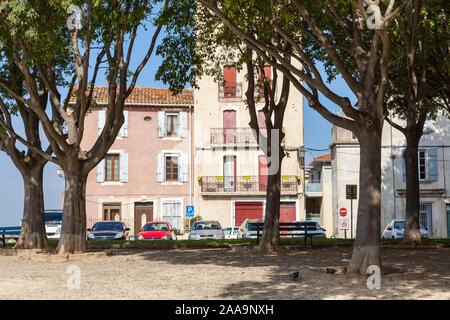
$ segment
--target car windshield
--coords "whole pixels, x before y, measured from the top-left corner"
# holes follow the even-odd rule
[[[404,221],[395,221],[394,224],[394,229],[404,229],[405,223]]]
[[[169,228],[167,224],[165,223],[149,223],[144,226],[143,231],[169,231]]]
[[[230,228],[227,228],[223,229],[225,236],[231,235],[232,233],[231,234],[232,229]]]
[[[61,224],[62,222],[62,212],[45,212],[45,224]]]
[[[119,222],[98,222],[96,223],[95,223],[92,229],[92,231],[123,231],[123,224]]]
[[[220,230],[222,229],[219,223],[217,222],[195,222],[192,228],[194,230]]]

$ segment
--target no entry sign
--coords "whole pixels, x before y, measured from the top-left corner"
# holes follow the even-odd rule
[[[345,216],[347,215],[347,209],[346,208],[342,208],[339,210],[339,214],[344,217]]]

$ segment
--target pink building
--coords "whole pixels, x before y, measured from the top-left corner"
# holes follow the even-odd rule
[[[193,94],[191,90],[186,90],[175,96],[167,89],[136,87],[125,103],[124,113],[125,121],[116,140],[105,157],[88,176],[86,193],[88,226],[92,226],[94,222],[102,220],[122,220],[131,229],[131,233],[136,235],[146,221],[161,220],[170,222],[175,229],[184,230],[185,206],[193,203],[192,152]],[[82,146],[85,151],[92,146],[103,129],[105,118],[105,108],[101,107],[107,103],[107,87],[96,87],[94,96],[96,104],[86,118],[85,135]]]

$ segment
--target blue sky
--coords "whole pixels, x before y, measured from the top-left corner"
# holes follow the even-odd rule
[[[0,208],[0,226],[8,226],[19,225],[23,214],[23,184],[21,176],[19,172],[8,157],[2,152],[0,152],[0,203],[2,204]],[[327,149],[331,141],[331,124],[324,119],[315,111],[308,107],[305,99],[304,120],[305,146],[310,148],[319,149]],[[44,193],[45,209],[60,209],[62,206],[62,193],[64,189],[64,180],[56,174],[57,165],[50,163],[44,168]],[[153,56],[143,70],[138,80],[137,86],[143,86],[163,88],[168,87],[161,82],[154,79],[156,71],[161,62],[161,58]],[[152,34],[151,30],[147,31],[141,30],[135,46],[131,69],[133,70],[145,54],[147,49],[146,44],[150,42]],[[339,78],[331,84],[333,90],[343,96],[353,96],[343,80]],[[312,160],[313,157],[328,153],[328,151],[306,153],[306,163]],[[323,104],[332,111],[339,110],[331,103],[324,100]],[[97,85],[106,85],[104,78],[99,72]],[[20,121],[16,121],[16,129],[20,132]]]

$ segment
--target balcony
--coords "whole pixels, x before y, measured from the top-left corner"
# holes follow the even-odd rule
[[[305,184],[305,194],[308,196],[322,196],[322,184],[318,182],[311,182]]]
[[[235,83],[229,82],[223,84],[219,83],[218,88],[218,93],[219,99],[241,99],[242,97],[242,83],[234,82]]]
[[[234,146],[237,147],[257,147],[258,145],[256,139],[254,130],[250,128],[210,128],[210,142],[212,147]],[[266,137],[267,135],[266,129],[260,129],[261,135]],[[281,144],[283,146],[285,142],[286,137],[284,137]],[[285,127],[281,130],[285,133]]]
[[[248,128],[232,128],[228,129],[224,128],[210,128],[210,140],[211,146],[216,147],[227,145],[240,146],[257,146],[257,142],[254,134],[252,129]]]
[[[263,195],[266,193],[267,189],[268,176],[235,176],[237,177],[229,176],[202,176],[200,180],[201,191],[202,195]],[[298,190],[298,180],[296,176],[281,176],[281,193],[287,195],[296,195]]]

